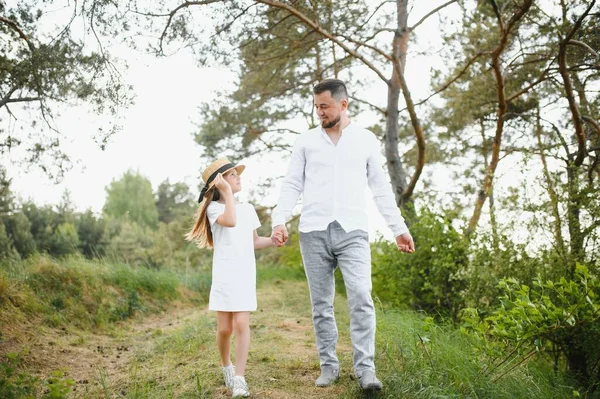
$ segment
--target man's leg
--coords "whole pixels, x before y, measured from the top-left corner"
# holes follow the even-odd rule
[[[359,377],[366,371],[374,372],[375,332],[376,328],[375,311],[371,294],[372,285],[371,278],[371,258],[367,232],[357,230],[347,233],[340,227],[334,230],[333,239],[334,253],[337,257],[346,288],[350,317],[350,329],[353,348],[354,373]]]
[[[324,386],[329,385],[329,381],[337,379],[339,368],[339,361],[336,354],[336,347],[338,336],[334,315],[333,306],[335,291],[334,273],[337,262],[331,252],[328,231],[318,231],[306,233],[300,233],[300,246],[309,288],[312,307],[312,312],[316,343],[319,356],[322,375],[317,381],[317,385]]]

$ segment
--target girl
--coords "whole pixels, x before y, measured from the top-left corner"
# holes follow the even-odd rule
[[[201,175],[205,184],[199,198],[200,205],[193,228],[185,237],[190,241],[194,241],[202,248],[213,248],[212,281],[208,309],[217,312],[217,344],[221,359],[222,370],[226,386],[231,389],[233,397],[249,397],[249,391],[244,376],[250,341],[249,314],[257,309],[256,290],[256,271],[254,250],[272,245],[270,238],[258,236],[256,230],[261,224],[251,204],[235,203],[234,194],[241,191],[240,176],[246,166],[232,164],[227,158],[221,158],[210,164]],[[235,368],[230,360],[231,333],[235,334]]]

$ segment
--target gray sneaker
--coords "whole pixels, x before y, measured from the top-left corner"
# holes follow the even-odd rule
[[[366,391],[380,391],[383,387],[382,383],[377,378],[375,374],[374,370],[366,370],[362,372],[359,378],[359,382],[362,389]]]
[[[225,384],[227,388],[232,389],[233,387],[233,379],[235,375],[235,366],[231,364],[228,366],[223,366],[222,369]]]
[[[339,370],[331,367],[323,367],[321,371],[321,375],[317,379],[314,384],[319,387],[326,387],[331,385],[336,382],[339,378]]]
[[[232,383],[233,385],[232,392],[232,396],[233,398],[244,397],[249,397],[250,395],[249,389],[244,377],[240,376],[234,376]]]

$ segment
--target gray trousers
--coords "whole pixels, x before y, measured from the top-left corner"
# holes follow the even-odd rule
[[[328,367],[339,369],[339,361],[336,354],[336,346],[338,335],[333,306],[335,291],[334,271],[336,267],[340,267],[346,289],[350,316],[350,334],[353,347],[354,372],[358,377],[367,369],[374,370],[375,332],[376,326],[374,306],[371,294],[372,287],[371,276],[371,257],[367,231],[356,230],[346,233],[337,221],[330,224],[325,231],[315,231],[307,233],[300,233],[300,246],[311,298],[314,329],[321,368]]]

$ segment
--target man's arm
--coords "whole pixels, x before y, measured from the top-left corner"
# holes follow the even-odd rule
[[[287,172],[283,180],[280,196],[277,205],[272,214],[272,219],[273,233],[271,237],[274,244],[280,246],[284,244],[287,239],[288,235],[285,223],[291,219],[293,209],[297,202],[298,198],[303,191],[305,178],[305,162],[306,164],[304,148],[300,137],[296,142],[293,148]]]
[[[414,252],[414,243],[405,222],[395,201],[395,197],[390,184],[385,175],[383,169],[378,141],[373,137],[370,153],[367,162],[367,178],[369,187],[373,195],[374,201],[379,211],[396,238],[396,242],[399,250],[403,252]]]

